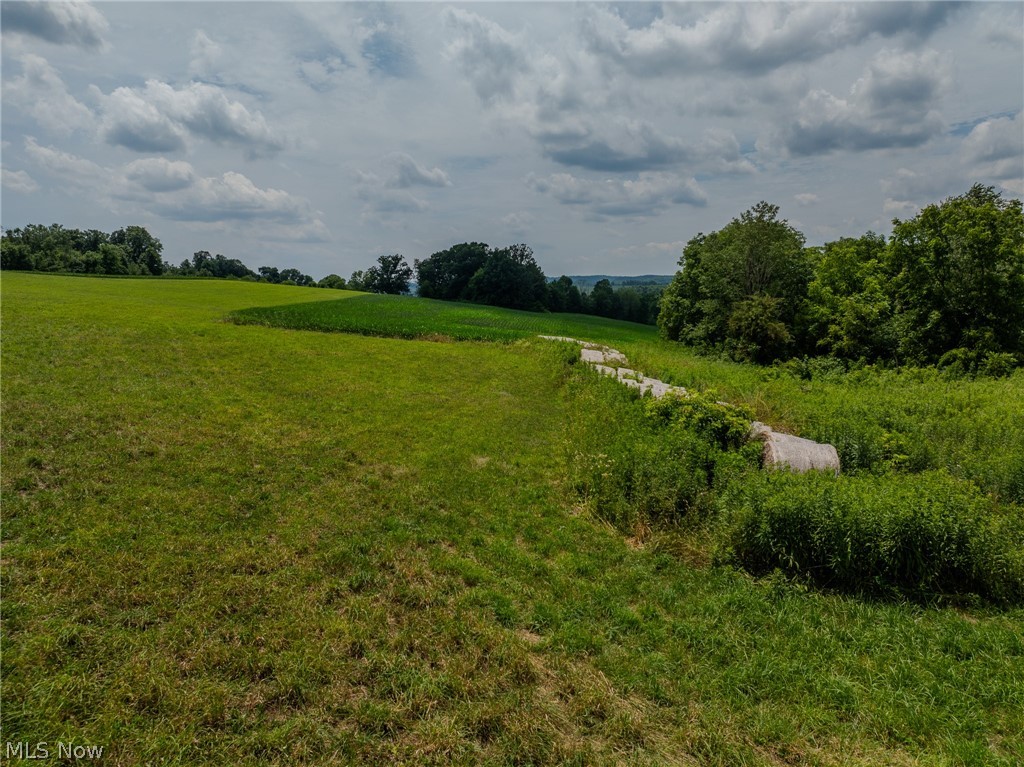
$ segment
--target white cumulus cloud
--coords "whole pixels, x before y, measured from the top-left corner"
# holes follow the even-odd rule
[[[30,0],[26,2],[4,2],[1,8],[3,34],[19,34],[37,38],[58,45],[70,45],[89,50],[104,50],[107,46],[105,38],[110,26],[104,16],[90,3],[74,0],[59,2],[48,2],[41,0]]]

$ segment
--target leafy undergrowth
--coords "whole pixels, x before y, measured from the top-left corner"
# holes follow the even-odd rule
[[[847,477],[815,472],[804,475],[759,470],[760,443],[745,441],[750,412],[716,402],[716,393],[695,393],[688,399],[650,400],[584,369],[574,375],[573,408],[566,445],[572,487],[597,514],[628,535],[642,538],[653,529],[678,528],[691,537],[697,533],[707,538],[716,560],[737,564],[760,576],[778,571],[811,583],[866,596],[910,597],[916,600],[982,599],[1001,604],[1019,604],[1024,601],[1024,517],[1021,508],[984,495],[972,481],[954,478],[944,470],[913,474],[856,472]]]
[[[1024,612],[976,605],[961,611],[851,599],[724,567],[689,566],[668,536],[649,535],[641,546],[566,503],[561,443],[576,411],[563,375],[567,351],[557,343],[427,343],[335,334],[295,333],[219,321],[231,309],[308,300],[309,289],[235,283],[81,279],[4,273],[3,314],[2,730],[5,741],[104,744],[104,764],[235,765],[787,764],[1019,764],[1024,757]],[[725,478],[741,452],[707,448]],[[696,525],[692,547],[708,550]]]
[[[952,379],[936,369],[885,370],[866,368],[845,373],[821,361],[816,369],[798,370],[791,366],[766,368],[701,357],[677,343],[640,343],[623,347],[637,367],[668,382],[698,390],[714,388],[727,400],[750,409],[758,420],[817,441],[836,445],[845,474],[912,474],[940,469],[973,483],[1003,503],[1024,505],[1024,370],[1004,378]]]
[[[730,540],[730,555],[750,571],[761,575],[779,569],[805,577],[824,586],[874,595],[906,594],[919,599],[953,598],[972,595],[999,603],[1024,603],[1024,515],[1001,509],[968,482],[956,480],[942,470],[908,477],[881,476],[836,477],[819,474],[803,477],[782,473],[747,479],[731,502],[740,506]]]
[[[527,312],[480,305],[401,296],[353,294],[342,299],[326,302],[320,301],[282,306],[246,308],[231,313],[231,320],[240,324],[256,324],[290,329],[356,333],[384,337],[462,340],[509,341],[532,337],[539,334],[568,336],[607,343],[657,339],[657,331],[654,327],[587,315]]]

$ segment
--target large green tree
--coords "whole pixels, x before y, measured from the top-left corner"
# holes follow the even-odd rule
[[[139,273],[143,274],[160,275],[166,270],[161,257],[163,246],[161,242],[150,234],[143,226],[129,226],[111,233],[110,242],[121,247],[130,265],[134,265]]]
[[[1024,217],[1020,200],[1005,200],[991,186],[974,185],[967,193],[926,207],[915,217],[905,222],[895,218],[886,263],[898,326],[901,359],[919,363],[936,362],[945,353],[958,348],[975,352],[1024,352]]]
[[[544,310],[547,296],[547,279],[534,258],[532,250],[526,244],[516,244],[503,248],[490,250],[486,260],[470,280],[464,295],[470,301],[509,308],[536,311]]]
[[[619,301],[609,279],[601,279],[594,285],[587,299],[587,306],[591,313],[598,316],[613,318],[618,316],[620,309]]]
[[[409,292],[409,283],[412,277],[412,271],[401,254],[381,255],[377,261],[377,265],[370,267],[362,277],[362,289],[371,292],[385,294],[400,294]]]
[[[689,241],[679,262],[681,268],[663,295],[658,323],[665,337],[707,347],[724,347],[740,358],[764,361],[784,354],[793,337],[793,330],[805,297],[811,272],[811,259],[804,247],[804,236],[778,215],[779,207],[762,201],[719,230],[708,235],[700,234]]]
[[[423,260],[415,259],[414,264],[417,277],[418,296],[446,300],[458,300],[463,299],[467,287],[474,274],[483,266],[488,256],[488,247],[485,243],[474,242],[457,244],[446,250],[438,252]]]
[[[578,313],[583,310],[583,299],[579,289],[568,276],[563,275],[548,284],[546,305],[551,312],[563,312]]]
[[[859,238],[844,238],[826,244],[816,259],[813,278],[808,288],[808,300],[804,315],[805,349],[812,353],[823,353],[842,358],[873,360],[893,357],[896,345],[892,306],[888,277],[885,271],[886,243],[884,236],[869,232]]]

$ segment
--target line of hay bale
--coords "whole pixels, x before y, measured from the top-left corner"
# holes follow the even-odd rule
[[[786,469],[800,473],[815,470],[840,473],[840,462],[837,450],[833,445],[818,443],[807,439],[776,431],[762,422],[753,421],[749,434],[750,439],[763,442],[763,466],[768,469]],[[628,359],[620,352],[611,348],[567,337],[541,335],[543,339],[575,343],[581,346],[581,360],[594,367],[597,372],[617,379],[620,383],[639,390],[642,395],[649,393],[657,398],[669,395],[685,397],[689,394],[684,387],[674,386],[625,367]]]

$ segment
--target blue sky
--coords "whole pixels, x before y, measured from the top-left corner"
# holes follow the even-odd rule
[[[295,266],[317,277],[365,268],[380,254],[402,252],[411,262],[459,241],[528,242],[548,275],[672,273],[684,243],[698,232],[715,230],[761,199],[776,203],[812,244],[871,230],[888,233],[892,221],[981,181],[1017,198],[1024,195],[1024,6],[1019,3],[575,3],[3,3],[2,224],[53,223],[106,230],[141,223],[164,242],[166,259],[176,263],[200,248],[259,265]]]

